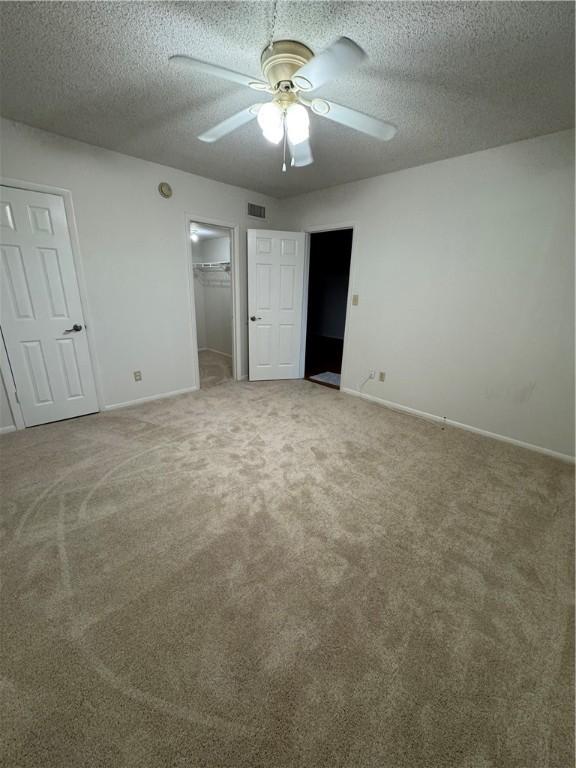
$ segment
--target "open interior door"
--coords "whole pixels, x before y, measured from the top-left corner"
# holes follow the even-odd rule
[[[302,313],[305,253],[305,234],[301,232],[292,232],[248,229],[248,238],[249,380],[264,380],[301,378]]]
[[[0,323],[25,425],[32,426],[95,412],[99,409],[71,243],[63,198],[58,195],[0,186],[0,250],[1,254]]]

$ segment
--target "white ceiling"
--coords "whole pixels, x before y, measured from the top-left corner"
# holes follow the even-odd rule
[[[254,121],[213,145],[204,144],[195,137],[207,128],[259,99],[251,90],[204,75],[179,72],[167,66],[168,55],[183,53],[255,76],[260,75],[259,58],[270,34],[272,4],[267,2],[0,2],[1,111],[4,116],[90,143],[280,197],[364,178],[567,128],[574,124],[574,5],[570,2],[283,2],[279,0],[275,38],[296,38],[318,51],[342,34],[351,37],[369,53],[370,61],[354,74],[318,90],[318,94],[396,123],[400,132],[390,143],[382,143],[315,116],[311,129],[315,164],[282,174],[280,150],[264,141]]]

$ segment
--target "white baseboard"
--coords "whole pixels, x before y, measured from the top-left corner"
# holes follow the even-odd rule
[[[10,433],[16,431],[16,426],[14,425],[8,425],[10,426],[0,427],[0,435]]]
[[[195,392],[199,390],[199,386],[194,386],[194,387],[148,396],[124,402],[111,404],[104,406],[104,411],[114,410],[141,404],[148,402],[172,397],[184,394]]]
[[[532,444],[521,441],[510,437],[491,432],[419,410],[382,399],[372,395],[348,388],[341,388],[341,391],[347,394],[361,398],[400,412],[407,413],[437,423],[445,424],[450,426],[514,445],[552,457],[571,464],[575,464],[575,457]]]

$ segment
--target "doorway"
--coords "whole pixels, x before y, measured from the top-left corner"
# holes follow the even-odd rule
[[[232,271],[232,232],[228,228],[191,220],[189,227],[193,274],[195,315],[198,352],[200,388],[205,389],[233,381],[234,327]]]
[[[352,248],[353,229],[345,229],[311,233],[310,238],[305,367],[305,378],[315,383],[338,389],[340,388]]]

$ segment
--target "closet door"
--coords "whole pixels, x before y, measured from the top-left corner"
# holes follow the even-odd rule
[[[302,311],[305,255],[305,234],[301,232],[291,232],[264,230],[248,230],[249,376],[250,380],[265,380],[301,378]]]
[[[96,392],[70,239],[63,200],[60,196],[0,186],[1,260],[1,306],[0,323],[26,427],[73,417],[98,411]]]

